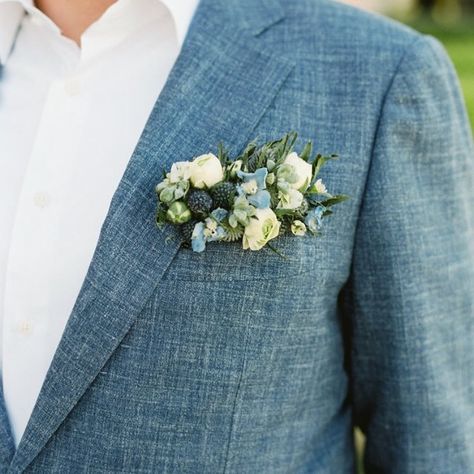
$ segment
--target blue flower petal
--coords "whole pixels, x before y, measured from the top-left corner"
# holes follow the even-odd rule
[[[211,216],[218,222],[220,222],[228,215],[228,211],[225,209],[221,208],[217,208],[211,212]]]
[[[212,236],[208,237],[207,241],[210,242],[214,241],[218,241],[225,237],[226,236],[226,232],[224,228],[222,226],[218,226],[216,230],[216,232],[214,236]]]
[[[271,197],[269,192],[265,190],[261,190],[256,193],[257,194],[247,196],[249,203],[258,208],[266,208],[270,207]]]
[[[254,179],[256,180],[258,189],[261,190],[266,189],[266,180],[268,173],[267,168],[259,168],[253,173],[248,173],[240,170],[236,173],[245,183]]]
[[[317,206],[309,211],[305,219],[305,223],[308,229],[314,234],[316,234],[322,226],[322,220],[324,212],[327,209],[323,206]]]
[[[260,168],[255,171],[255,176],[259,190],[267,189],[266,188],[266,180],[268,173],[268,172],[267,168]]]
[[[238,194],[238,196],[246,196],[246,194],[241,185],[237,185],[236,189]]]
[[[200,222],[198,222],[195,226],[194,228],[192,237],[191,242],[193,251],[197,252],[201,252],[205,250],[206,238],[205,240],[204,231],[205,227],[204,223]]]

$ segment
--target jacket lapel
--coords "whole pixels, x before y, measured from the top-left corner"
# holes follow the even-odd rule
[[[26,468],[39,453],[92,382],[125,335],[142,309],[179,248],[182,239],[175,227],[168,225],[159,231],[154,224],[156,205],[154,186],[161,177],[162,168],[168,169],[174,161],[186,159],[215,149],[221,140],[233,153],[239,152],[252,137],[253,130],[291,70],[293,64],[259,48],[255,35],[282,18],[282,11],[276,0],[202,0],[195,14],[180,55],[154,108],[111,202],[90,267],[41,391],[26,430],[8,472],[19,472]],[[241,27],[236,29],[236,20]]]
[[[13,437],[11,432],[4,399],[3,392],[3,387],[0,379],[0,466],[8,466],[12,459],[15,452],[15,446]]]

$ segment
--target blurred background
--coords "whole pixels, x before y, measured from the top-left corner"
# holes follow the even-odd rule
[[[457,70],[465,98],[472,127],[474,132],[474,0],[340,0],[358,7],[395,18],[423,33],[431,34],[439,39],[445,46]],[[360,431],[356,429],[355,440],[357,448],[359,474],[363,474],[362,460],[365,441],[364,437]]]

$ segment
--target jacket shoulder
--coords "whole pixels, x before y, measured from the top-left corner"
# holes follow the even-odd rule
[[[360,60],[375,61],[382,60],[386,63],[399,59],[410,44],[423,36],[413,29],[399,22],[379,14],[366,11],[356,7],[331,0],[294,0],[290,2],[281,2],[285,15],[284,27],[285,47],[292,51],[297,57],[298,53],[306,58],[326,51],[336,57],[340,56],[356,58]]]

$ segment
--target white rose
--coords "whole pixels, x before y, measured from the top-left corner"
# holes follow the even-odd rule
[[[214,154],[211,153],[199,156],[193,160],[190,170],[190,180],[193,186],[197,188],[209,188],[223,180],[224,176],[222,166],[220,161]]]
[[[294,209],[298,208],[302,205],[304,197],[302,193],[295,189],[290,188],[287,193],[279,191],[279,197],[280,199],[277,205],[277,209]]]
[[[269,208],[260,209],[258,207],[255,211],[255,215],[250,218],[250,223],[245,228],[243,238],[243,249],[257,250],[261,249],[269,240],[278,236],[281,224],[278,220],[274,212]]]
[[[291,152],[285,159],[283,163],[285,163],[293,166],[298,176],[298,180],[290,185],[301,192],[306,191],[311,181],[312,177],[312,166],[313,165],[300,158],[296,152]]]

